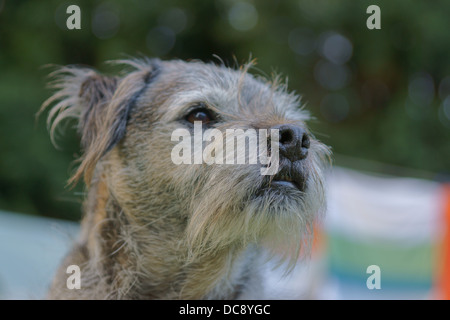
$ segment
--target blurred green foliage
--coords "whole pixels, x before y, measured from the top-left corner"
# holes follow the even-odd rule
[[[45,115],[36,120],[35,115],[41,104],[51,93],[46,87],[47,64],[81,64],[93,66],[105,72],[109,70],[104,61],[138,55],[157,56],[163,58],[200,59],[208,61],[218,61],[214,54],[233,66],[235,57],[240,64],[251,58],[257,58],[258,66],[253,72],[268,75],[275,72],[288,76],[290,89],[302,94],[309,110],[317,119],[310,125],[317,136],[332,147],[335,153],[428,172],[430,178],[446,177],[450,170],[450,56],[450,1],[356,1],[352,0],[242,1],[223,0],[207,1],[118,0],[100,1],[10,1],[0,0],[0,209],[25,212],[75,220],[79,219],[83,187],[65,188],[66,181],[76,164],[73,160],[79,155],[79,142],[71,122],[58,140],[61,151],[52,146],[46,129]],[[66,7],[75,3],[81,8],[82,30],[67,30],[66,25]],[[366,7],[376,3],[381,9],[381,30],[367,30],[366,25]]]

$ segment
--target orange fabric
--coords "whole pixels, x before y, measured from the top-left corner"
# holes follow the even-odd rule
[[[440,273],[440,278],[439,285],[441,294],[441,298],[446,300],[450,300],[450,184],[444,186],[444,202],[445,200],[444,209],[444,214],[445,232],[442,247],[442,261]]]
[[[324,235],[322,231],[322,225],[318,223],[315,223],[313,229],[314,227],[314,234],[312,246],[312,250],[313,254],[316,253],[320,252],[323,249],[324,245]]]

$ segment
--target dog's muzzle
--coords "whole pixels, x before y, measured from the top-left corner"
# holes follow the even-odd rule
[[[296,188],[301,191],[305,191],[308,174],[304,164],[307,158],[310,146],[310,139],[305,129],[297,125],[284,124],[273,127],[272,129],[279,129],[279,170],[274,176],[269,178],[268,185],[270,187],[292,188]]]

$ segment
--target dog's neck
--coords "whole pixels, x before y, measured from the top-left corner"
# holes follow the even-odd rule
[[[186,223],[170,215],[158,212],[161,218],[150,222],[135,215],[132,206],[120,204],[105,182],[99,179],[90,189],[85,207],[86,213],[82,226],[83,232],[83,240],[87,245],[90,258],[97,263],[95,272],[101,275],[110,287],[107,291],[116,292],[116,297],[138,299],[146,298],[159,299],[199,299],[203,298],[220,299],[232,299],[238,296],[248,280],[251,272],[248,268],[255,255],[255,251],[237,247],[229,247],[211,254],[190,258],[186,243],[184,230]],[[153,212],[149,212],[149,216],[155,216]]]

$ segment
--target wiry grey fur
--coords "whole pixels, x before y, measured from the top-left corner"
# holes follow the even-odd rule
[[[276,191],[265,187],[271,178],[260,175],[260,165],[174,165],[170,156],[175,142],[169,140],[174,129],[187,126],[181,119],[194,104],[203,103],[220,115],[221,121],[215,126],[224,131],[228,128],[267,128],[286,123],[297,124],[305,127],[309,114],[300,108],[299,96],[287,92],[285,85],[255,77],[248,73],[249,64],[237,70],[226,67],[194,61],[129,60],[121,62],[129,67],[124,74],[116,77],[107,77],[89,69],[65,66],[54,73],[56,93],[44,104],[43,108],[53,105],[49,117],[52,132],[61,121],[69,117],[78,118],[83,151],[81,164],[69,182],[77,182],[83,175],[88,189],[80,238],[61,266],[49,293],[50,299],[182,299],[258,297],[259,267],[274,255],[294,266],[303,243],[309,246],[314,222],[324,209],[323,165],[329,156],[329,149],[312,137],[308,157],[297,164],[307,174],[306,190]],[[66,267],[72,264],[80,265],[82,277],[80,290],[66,289]]]

